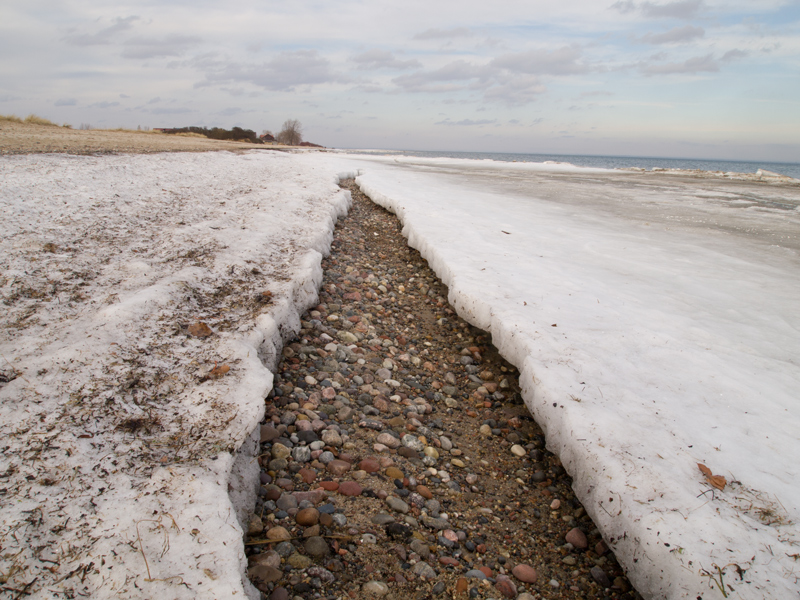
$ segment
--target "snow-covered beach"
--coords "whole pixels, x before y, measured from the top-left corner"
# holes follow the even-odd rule
[[[350,196],[338,188],[334,173],[284,153],[222,153],[96,156],[26,155],[0,160],[0,201],[4,215],[0,236],[3,308],[0,425],[2,432],[0,536],[4,591],[36,598],[89,596],[95,598],[230,598],[259,597],[246,578],[242,531],[254,503],[258,472],[253,456],[259,444],[251,438],[264,414],[264,402],[284,336],[299,328],[299,314],[315,301],[321,277],[320,259],[328,250],[336,218],[346,212]]]
[[[450,289],[450,301],[464,318],[490,332],[499,350],[521,370],[526,402],[574,479],[579,496],[645,598],[722,597],[717,581],[735,598],[797,597],[797,479],[800,330],[798,269],[800,186],[769,179],[652,174],[470,161],[352,156],[211,153],[111,157],[23,156],[2,158],[2,290],[4,304],[0,404],[3,447],[2,569],[8,584],[43,599],[68,590],[100,597],[241,597],[255,592],[245,580],[241,525],[255,489],[254,438],[281,340],[298,327],[299,314],[316,300],[321,255],[327,252],[336,218],[347,210],[348,196],[336,186],[337,174],[361,170],[360,188],[403,220],[409,243],[420,250]],[[727,479],[725,490],[711,489],[696,463]],[[197,322],[209,324],[212,337],[192,335]]]
[[[723,597],[719,587],[740,598],[796,597],[800,507],[796,458],[800,453],[798,396],[800,343],[800,185],[746,182],[751,176],[692,173],[651,174],[575,168],[568,165],[515,164],[441,159],[349,157],[335,162],[364,171],[357,183],[375,201],[396,213],[404,223],[404,233],[450,288],[450,300],[463,318],[488,331],[503,355],[519,367],[527,405],[547,433],[549,448],[560,455],[582,500],[639,591],[647,598]],[[697,463],[728,480],[723,491],[711,487]]]

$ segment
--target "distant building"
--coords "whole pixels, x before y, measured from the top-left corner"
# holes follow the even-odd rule
[[[263,143],[273,143],[271,144],[277,143],[276,140],[273,135],[266,133],[268,134],[265,134],[261,135],[259,139],[261,139]]]

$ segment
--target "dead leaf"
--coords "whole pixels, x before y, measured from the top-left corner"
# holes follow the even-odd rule
[[[197,322],[188,326],[188,332],[192,335],[196,337],[207,337],[213,335],[213,331],[211,329],[206,323],[202,322]]]
[[[211,378],[216,378],[224,376],[230,369],[229,365],[226,364],[218,365],[215,362],[215,367],[209,372],[208,376]]]
[[[727,484],[726,478],[720,475],[713,475],[712,471],[705,465],[701,463],[697,463],[698,467],[705,477],[708,483],[713,487],[720,490],[724,490],[724,489]]]

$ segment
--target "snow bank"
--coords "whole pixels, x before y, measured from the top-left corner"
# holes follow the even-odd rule
[[[399,215],[410,244],[419,250],[450,289],[450,300],[462,317],[489,332],[502,354],[520,368],[525,400],[574,482],[575,490],[639,591],[647,598],[723,598],[722,585],[730,598],[796,598],[800,506],[798,390],[800,386],[799,189],[708,178],[695,182],[652,173],[632,181],[629,174],[565,172],[563,165],[548,176],[545,167],[485,165],[484,161],[390,160],[382,158],[338,157],[334,163],[360,166],[359,187],[377,203]],[[698,468],[700,462],[728,480],[724,490],[713,489]]]
[[[322,256],[328,252],[336,219],[346,213],[351,196],[337,187],[335,174],[306,159],[286,153],[219,153],[92,157],[53,155],[3,157],[0,161],[0,203],[5,217],[0,224],[0,289],[3,311],[0,333],[0,499],[0,567],[6,589],[23,590],[27,598],[90,596],[94,598],[258,598],[258,593],[246,579],[242,527],[255,498],[258,471],[256,431],[283,340],[299,329],[299,315],[317,301]],[[212,335],[201,338],[191,333],[196,323],[206,323]]]

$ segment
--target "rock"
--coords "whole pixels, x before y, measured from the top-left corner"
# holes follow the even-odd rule
[[[519,580],[526,583],[535,583],[538,578],[538,572],[532,567],[525,564],[517,564],[512,570],[513,575]]]
[[[346,496],[358,496],[362,494],[363,488],[357,482],[353,481],[346,481],[340,483],[338,490],[339,493]]]
[[[393,466],[389,466],[385,471],[385,475],[391,479],[398,479],[402,480],[404,477],[404,473],[399,469]]]
[[[430,556],[430,549],[428,545],[418,539],[414,538],[411,542],[409,546],[412,551],[418,554],[421,558],[426,559]]]
[[[311,461],[311,449],[306,446],[298,446],[293,448],[291,452],[292,458],[296,461],[301,463],[305,463]]]
[[[306,527],[313,526],[318,524],[320,512],[315,508],[306,508],[298,511],[295,517],[296,524]]]
[[[269,600],[290,600],[290,595],[288,591],[285,587],[281,586],[275,588],[269,596]]]
[[[592,577],[601,587],[606,588],[611,588],[611,583],[607,575],[603,569],[599,566],[595,566],[591,568],[590,573]]]
[[[578,528],[574,528],[568,532],[565,537],[566,542],[571,543],[575,548],[582,549],[586,549],[588,546],[588,541],[586,536],[582,530]]]
[[[341,446],[343,442],[341,436],[337,431],[331,429],[327,429],[322,432],[321,439],[326,445],[337,447]]]
[[[417,485],[415,490],[419,495],[428,500],[433,498],[431,491],[426,486],[422,485]]]
[[[393,539],[404,539],[409,537],[413,534],[411,528],[407,525],[399,523],[393,522],[385,525],[385,529],[387,536]]]
[[[498,576],[495,584],[495,588],[505,597],[511,599],[516,598],[517,592],[516,585],[507,577],[501,575]]]
[[[511,447],[511,453],[520,458],[526,456],[527,452],[524,447],[516,444]]]
[[[320,536],[314,536],[307,539],[304,545],[306,552],[310,555],[317,558],[325,556],[330,552],[327,542]]]
[[[455,592],[456,596],[462,595],[466,595],[468,587],[468,582],[466,578],[462,577],[456,581]]]
[[[374,473],[380,470],[380,464],[376,459],[372,458],[366,458],[358,463],[358,468],[369,473]]]
[[[266,443],[271,442],[279,437],[280,437],[280,433],[271,425],[261,425],[261,443]]]
[[[253,555],[248,558],[248,567],[252,567],[258,565],[267,565],[276,568],[280,568],[281,560],[281,556],[273,550],[266,551],[268,552]]]
[[[249,522],[248,533],[249,536],[256,536],[260,534],[264,531],[264,524],[261,518],[257,515],[253,515]]]
[[[327,491],[337,491],[340,483],[333,481],[323,481],[319,483],[320,487]]]
[[[408,458],[419,458],[419,452],[409,447],[400,447],[397,452],[401,456]]]
[[[483,580],[487,578],[486,574],[482,571],[478,569],[471,569],[465,573],[465,577]]]
[[[275,582],[281,579],[283,573],[279,569],[263,564],[259,564],[248,569],[248,576],[260,590],[266,592],[270,590],[267,584]]]
[[[446,585],[444,581],[440,581],[435,584],[431,590],[432,595],[438,595],[443,593],[446,589]]]
[[[480,426],[479,431],[480,435],[481,435],[485,437],[490,437],[492,436],[492,432],[491,428],[488,424],[484,424]]]
[[[402,438],[401,443],[404,447],[408,448],[417,452],[420,452],[424,450],[425,446],[421,440],[416,436],[408,434]]]
[[[277,526],[270,529],[266,532],[266,538],[272,541],[283,541],[291,539],[292,536],[290,534],[285,528],[280,526]]]
[[[393,496],[389,496],[386,500],[386,504],[393,510],[404,514],[408,513],[409,509],[409,505],[399,498]]]
[[[369,581],[362,586],[362,592],[366,595],[378,597],[382,597],[386,595],[389,591],[389,587],[386,583],[378,581]]]
[[[327,470],[334,475],[338,476],[342,475],[350,470],[351,466],[348,462],[338,459],[334,459],[327,464]]]
[[[313,561],[308,557],[305,556],[298,553],[294,553],[287,559],[287,563],[296,569],[305,569],[312,565]]]
[[[291,450],[287,447],[282,444],[278,443],[273,443],[271,450],[271,457],[278,459],[284,459],[288,458],[291,454]]]
[[[413,566],[412,571],[416,576],[432,579],[436,577],[436,571],[426,562],[419,562]]]
[[[396,449],[401,445],[401,441],[394,436],[385,432],[378,435],[376,439],[377,442],[391,449]]]

